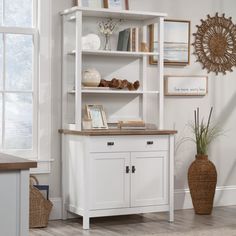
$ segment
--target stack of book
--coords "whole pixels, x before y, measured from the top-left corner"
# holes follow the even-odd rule
[[[120,129],[127,130],[145,130],[146,128],[146,126],[144,122],[142,121],[120,121],[118,122],[118,126]]]
[[[119,32],[119,35],[117,49],[119,51],[130,51],[137,52],[139,51],[140,39],[140,32],[139,28],[135,27],[137,28],[129,28]]]

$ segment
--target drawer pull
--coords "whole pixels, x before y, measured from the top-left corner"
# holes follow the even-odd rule
[[[126,166],[126,172],[127,174],[131,171],[130,170],[129,166]]]
[[[135,173],[136,169],[135,166],[132,166],[132,173]]]
[[[152,141],[147,141],[147,145],[153,145],[154,142]]]
[[[114,146],[114,142],[107,142],[107,146]]]

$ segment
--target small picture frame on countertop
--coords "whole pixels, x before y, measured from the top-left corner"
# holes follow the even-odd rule
[[[129,1],[127,0],[104,0],[104,7],[107,8],[115,10],[129,10]]]
[[[165,96],[205,96],[208,92],[208,77],[206,76],[165,76],[164,87],[164,92]]]
[[[86,105],[86,111],[88,119],[91,119],[92,121],[92,129],[108,129],[108,127],[105,113],[102,105]]]

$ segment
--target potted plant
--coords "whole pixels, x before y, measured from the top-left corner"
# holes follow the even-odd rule
[[[197,152],[195,160],[190,166],[188,172],[188,181],[193,204],[194,208],[196,214],[200,214],[205,215],[211,214],[213,206],[213,202],[214,198],[216,185],[217,181],[217,174],[216,169],[214,165],[208,158],[208,150],[209,146],[212,142],[219,134],[219,129],[211,124],[211,120],[213,108],[211,107],[207,122],[206,124],[203,118],[200,122],[199,107],[194,112],[194,123],[190,125],[195,137],[193,140],[196,144],[196,150]]]

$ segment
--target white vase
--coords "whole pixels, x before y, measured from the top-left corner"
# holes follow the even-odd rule
[[[82,82],[83,86],[88,87],[98,87],[98,84],[99,86],[101,80],[101,76],[99,72],[96,69],[92,68],[88,68],[90,69],[86,69],[83,73],[83,75]]]
[[[101,41],[98,35],[94,34],[89,34],[87,35],[82,37],[82,49],[85,50],[99,50],[101,45]]]

